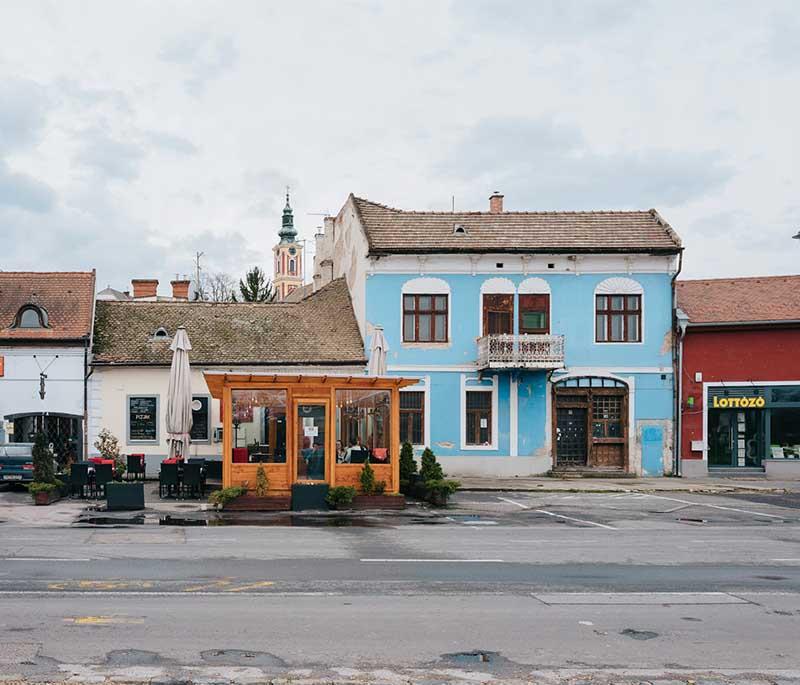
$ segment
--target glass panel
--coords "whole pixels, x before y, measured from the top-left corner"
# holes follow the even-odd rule
[[[233,463],[286,463],[286,413],[287,393],[283,390],[241,390],[233,389],[232,393]]]
[[[603,342],[607,341],[607,315],[596,315],[596,340],[599,342]]]
[[[435,315],[435,341],[446,341],[446,315]]]
[[[24,328],[40,328],[41,324],[38,312],[31,308],[23,310],[19,320],[19,327]]]
[[[772,388],[772,402],[800,402],[800,386],[795,387],[790,387]]]
[[[432,296],[419,296],[419,310],[429,311],[432,307]]]
[[[297,480],[325,480],[326,406],[318,404],[299,404],[297,419],[297,443],[298,447],[297,464]]]
[[[639,296],[627,296],[627,309],[635,311],[639,309]]]
[[[431,341],[432,337],[431,323],[432,316],[428,314],[429,315],[418,315],[418,341]]]
[[[627,315],[626,320],[626,340],[628,341],[635,342],[639,340],[639,315]]]
[[[412,414],[412,444],[423,445],[423,416],[422,412],[416,412]]]
[[[487,409],[491,407],[492,395],[492,391],[467,391],[467,409]]]
[[[414,295],[405,295],[403,299],[404,299],[404,309],[408,311],[413,311],[415,307],[414,306]]]
[[[336,394],[336,446],[338,463],[363,463],[367,461],[380,464],[390,463],[390,439],[391,393],[387,390],[355,390],[337,389]]]
[[[206,396],[200,396],[198,397],[193,397],[193,401],[197,401],[201,404],[199,409],[192,409],[192,427],[190,431],[190,437],[192,441],[209,441],[209,398]]]
[[[770,456],[778,456],[781,451],[784,457],[795,458],[800,458],[800,409],[790,408],[771,409],[770,425],[771,435],[771,445]]]
[[[604,424],[603,422],[597,421],[593,422],[593,426],[592,433],[593,437],[598,438],[605,437]]]
[[[623,341],[623,321],[624,317],[621,315],[611,315],[611,341]]]
[[[407,341],[413,341],[415,336],[415,318],[413,314],[405,314],[404,317],[403,340]]]
[[[546,328],[546,313],[539,311],[527,311],[522,313],[522,327],[527,330],[540,330]]]
[[[619,422],[610,422],[607,426],[608,433],[608,437],[622,437],[622,424]]]
[[[603,310],[607,309],[607,296],[596,296],[596,306],[598,310]]]
[[[400,409],[422,409],[424,406],[424,392],[418,391],[402,391],[400,394]]]
[[[437,311],[446,311],[447,305],[447,296],[435,296],[435,306]]]
[[[610,296],[611,309],[614,310],[619,311],[624,309],[624,296]]]

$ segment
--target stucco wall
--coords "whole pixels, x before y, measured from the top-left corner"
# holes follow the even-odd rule
[[[333,248],[334,278],[345,277],[350,291],[354,312],[363,338],[369,334],[367,327],[366,302],[367,259],[368,243],[352,202],[348,200],[337,216],[334,223]]]

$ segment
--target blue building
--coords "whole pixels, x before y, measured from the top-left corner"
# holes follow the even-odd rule
[[[404,212],[350,195],[337,216],[326,220],[325,232],[317,236],[315,288],[338,276],[346,276],[361,331],[368,344],[375,326],[382,326],[388,346],[388,374],[419,377],[419,384],[404,391],[401,402],[401,440],[433,448],[448,473],[508,476],[579,470],[658,475],[672,472],[674,400],[672,344],[673,285],[682,249],[679,237],[655,210],[610,212],[505,212],[502,194],[492,195],[488,212]]]

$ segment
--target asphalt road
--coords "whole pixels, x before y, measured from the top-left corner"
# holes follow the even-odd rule
[[[290,528],[265,519],[263,526],[38,526],[11,522],[0,501],[0,531],[0,674],[40,678],[158,680],[183,679],[257,683],[269,677],[358,682],[480,682],[535,678],[557,682],[587,675],[616,682],[702,677],[732,682],[746,678],[791,681],[800,676],[800,510],[793,494],[771,500],[695,495],[464,493],[441,517],[369,517],[349,526],[329,525],[337,520],[318,518]]]

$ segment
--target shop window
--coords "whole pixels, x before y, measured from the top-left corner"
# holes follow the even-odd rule
[[[424,411],[425,393],[421,391],[402,391],[400,394],[400,439],[401,443],[407,442],[413,445],[424,445]]]
[[[772,389],[772,402],[775,403],[790,402],[795,403],[800,403],[800,386],[790,386],[788,387],[780,387]]]
[[[448,296],[443,294],[439,295],[405,294],[403,298],[403,342],[447,342],[448,338],[447,322],[448,316]]]
[[[286,463],[286,424],[287,394],[285,390],[260,389],[256,390],[233,389],[232,394],[233,463]]]
[[[387,464],[391,462],[390,444],[391,438],[390,425],[391,393],[387,390],[358,390],[336,389],[336,453],[337,463],[363,463],[367,461],[378,464]]]
[[[800,458],[800,408],[773,408],[770,412],[770,430],[771,456],[780,457],[780,451],[783,457],[794,458]]]
[[[206,395],[193,396],[193,406],[195,402],[199,404],[192,407],[192,427],[190,433],[190,438],[192,442],[208,442],[210,433],[210,397]]]
[[[128,443],[157,443],[159,438],[159,399],[157,395],[142,395],[140,396],[129,396],[127,400],[128,404],[127,409]]]
[[[641,342],[641,323],[642,319],[641,302],[641,295],[596,295],[596,342]]]
[[[490,445],[492,441],[492,391],[466,391],[466,445]]]

